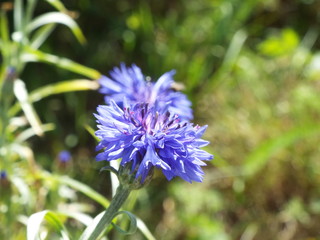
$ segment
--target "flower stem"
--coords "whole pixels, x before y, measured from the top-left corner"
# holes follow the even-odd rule
[[[95,228],[90,235],[85,234],[85,233],[81,236],[80,240],[96,240],[106,229],[112,221],[115,215],[119,210],[128,197],[131,191],[130,189],[126,188],[121,185],[118,186],[116,193],[111,202],[108,208],[105,212],[98,223]]]

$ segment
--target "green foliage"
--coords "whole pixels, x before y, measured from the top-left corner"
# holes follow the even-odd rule
[[[190,185],[175,179],[169,183],[158,174],[148,187],[131,198],[124,209],[136,212],[138,232],[127,237],[115,231],[108,230],[109,239],[226,239],[285,239],[317,239],[320,207],[318,191],[320,185],[319,140],[320,95],[319,91],[320,63],[317,1],[290,1],[290,11],[286,1],[239,0],[199,1],[176,0],[172,1],[103,1],[15,0],[12,7],[0,3],[0,171],[7,171],[7,178],[0,180],[0,239],[37,239],[79,239],[83,230],[92,223],[94,217],[108,206],[109,187],[117,183],[111,183],[105,172],[97,175],[102,165],[94,161],[95,140],[92,136],[95,129],[92,114],[103,99],[96,91],[98,87],[97,79],[120,62],[136,63],[153,78],[171,69],[177,69],[175,79],[185,85],[185,91],[192,100],[196,123],[209,125],[206,138],[212,142],[208,149],[216,158],[207,165],[204,183]],[[56,156],[63,148],[72,152],[72,161],[62,164]],[[117,217],[117,226],[130,230],[130,221],[121,215]]]
[[[271,36],[270,38],[261,43],[258,47],[260,52],[268,56],[274,57],[286,55],[290,54],[294,52],[298,46],[299,42],[299,38],[295,31],[291,29],[284,29],[278,37]]]

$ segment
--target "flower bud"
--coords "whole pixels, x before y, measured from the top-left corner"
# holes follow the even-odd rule
[[[132,163],[130,162],[123,166],[121,165],[119,169],[118,175],[121,186],[122,185],[126,188],[132,190],[136,190],[141,188],[149,184],[152,180],[154,171],[154,167],[152,167],[145,178],[146,179],[142,179],[142,176],[136,177],[139,166],[137,165],[133,170],[132,167]]]

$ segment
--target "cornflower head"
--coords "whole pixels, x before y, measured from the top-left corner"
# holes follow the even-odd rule
[[[5,170],[1,170],[0,173],[0,190],[3,189],[8,189],[10,186],[10,181],[9,181],[7,172]]]
[[[8,178],[7,177],[7,172],[3,170],[1,170],[0,173],[0,180]]]
[[[125,64],[121,64],[120,68],[116,67],[110,72],[110,77],[102,76],[99,81],[101,86],[100,93],[105,94],[105,102],[109,104],[111,99],[115,101],[119,106],[123,106],[123,99],[125,98],[130,102],[135,103],[140,102],[152,104],[157,100],[159,109],[160,107],[166,108],[169,104],[168,110],[179,115],[180,119],[191,120],[193,117],[191,106],[191,102],[187,99],[186,95],[174,89],[174,83],[173,76],[176,72],[174,70],[165,73],[155,82],[150,81],[150,78],[143,75],[140,68],[133,64],[131,67],[126,67]]]
[[[69,162],[72,158],[72,157],[69,151],[65,150],[61,151],[60,151],[58,155],[58,159],[61,163],[65,163]]]
[[[103,150],[95,158],[99,161],[104,160],[110,161],[122,158],[120,166],[130,165],[132,174],[143,183],[151,171],[155,168],[161,169],[168,181],[177,176],[191,183],[193,181],[202,182],[204,172],[200,167],[206,165],[203,161],[212,159],[213,156],[200,148],[210,143],[200,138],[206,130],[207,126],[195,126],[187,121],[181,121],[177,114],[170,113],[167,108],[159,107],[157,101],[153,105],[146,103],[129,104],[124,100],[122,109],[115,101],[110,100],[110,104],[98,106],[95,116],[97,120],[99,130],[96,131],[96,136],[101,140],[95,149],[98,151]]]

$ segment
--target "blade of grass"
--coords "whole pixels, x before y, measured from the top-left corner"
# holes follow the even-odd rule
[[[9,27],[7,17],[5,11],[0,11],[0,51],[2,59],[2,62],[0,66],[0,91],[2,91],[2,86],[4,79],[5,81],[7,70],[7,65],[9,64],[10,58],[11,48],[10,44],[9,31]]]
[[[146,238],[148,240],[156,240],[156,238],[155,238],[147,227],[146,225],[141,219],[137,218],[136,217],[137,222],[137,226],[138,228],[141,232]]]
[[[3,57],[7,58],[10,53],[10,51],[8,47],[10,41],[9,36],[9,30],[7,17],[5,12],[4,11],[0,11],[0,47]]]
[[[23,1],[21,0],[15,0],[14,3],[14,30],[17,32],[21,31],[22,27],[23,11]]]
[[[49,181],[52,181],[67,185],[72,188],[84,194],[101,205],[106,208],[109,206],[109,201],[103,196],[88,186],[76,180],[70,178],[66,176],[53,175],[46,172],[44,172],[39,176],[42,178]]]
[[[91,90],[97,90],[99,86],[99,84],[95,81],[80,79],[76,79],[78,80],[70,80],[48,85],[40,88],[32,92],[29,99],[31,102],[35,102],[40,100],[46,97],[56,94],[78,91]]]
[[[60,234],[62,240],[69,240],[68,234],[61,220],[60,221],[59,215],[52,211],[46,210],[39,212],[32,215],[30,217],[28,220],[27,227],[27,240],[38,240],[38,236],[40,232],[40,227],[43,221],[45,220],[50,223],[50,225],[54,227]]]
[[[22,143],[31,137],[35,135],[34,129],[30,128],[25,130],[18,135],[15,140],[18,143]],[[41,127],[41,129],[45,132],[54,130],[55,127],[54,124],[50,124],[50,123],[48,124],[43,124]]]
[[[14,82],[14,93],[19,102],[24,113],[28,121],[36,134],[36,135],[41,136],[43,135],[43,131],[41,127],[41,122],[36,112],[33,107],[33,106],[28,100],[28,93],[26,89],[26,87],[23,81],[17,78]]]
[[[48,24],[37,30],[37,31],[34,35],[34,37],[32,38],[30,46],[35,49],[38,49],[44,42],[52,32],[56,26],[56,24]]]
[[[38,61],[47,63],[52,64],[63,69],[85,76],[92,79],[99,79],[102,75],[97,71],[93,69],[77,63],[73,61],[66,58],[59,57],[54,55],[45,53],[41,51],[34,49],[29,48],[25,50],[25,54],[22,57],[24,61],[29,62],[36,62]]]
[[[204,89],[207,93],[211,91],[225,79],[225,75],[229,73],[234,65],[245,42],[247,35],[244,31],[245,30],[239,29],[234,35],[232,39],[228,49],[225,55],[223,62],[221,66],[217,72],[213,77],[213,78],[206,88]]]
[[[62,24],[66,26],[70,29],[81,44],[85,44],[86,40],[80,28],[77,24],[71,17],[64,13],[58,12],[50,12],[41,15],[37,17],[27,25],[26,29],[28,33],[32,32],[32,31],[41,26],[48,24],[57,23]]]
[[[23,178],[16,176],[14,176],[10,178],[10,180],[16,188],[20,194],[20,198],[19,200],[22,204],[31,205],[32,201],[32,195],[30,191],[30,189],[28,185]]]
[[[67,10],[62,2],[58,0],[46,0],[46,2],[47,2],[59,11],[62,12],[67,12]]]
[[[34,11],[37,1],[38,0],[28,0],[26,6],[26,12],[24,20],[24,24],[28,24],[31,21]]]
[[[91,136],[98,142],[101,140],[95,135],[95,131],[92,127],[87,124],[84,126]]]
[[[78,91],[91,90],[95,90],[99,87],[98,83],[94,81],[81,79],[76,79],[78,80],[69,80],[56,83],[47,85],[35,90],[29,94],[28,102],[33,103],[38,101],[46,97],[57,94],[71,92]],[[9,110],[9,116],[14,116],[18,113],[21,108],[21,105],[17,103]]]
[[[279,151],[291,145],[296,141],[304,138],[309,137],[320,134],[320,125],[314,124],[309,124],[302,127],[297,127],[287,132],[282,134],[276,138],[267,141],[263,143],[254,151],[248,156],[244,162],[243,168],[242,170],[243,174],[249,178],[255,174],[263,168],[271,157],[273,155]]]

